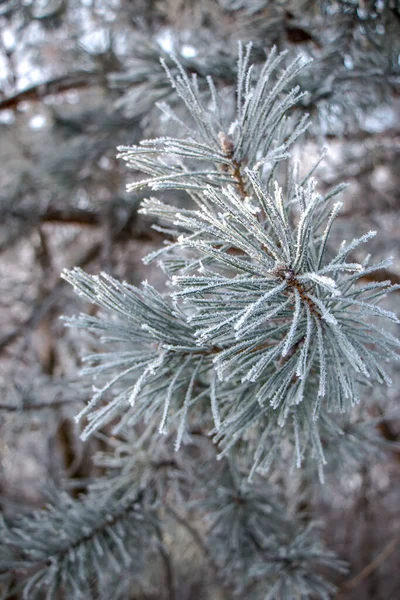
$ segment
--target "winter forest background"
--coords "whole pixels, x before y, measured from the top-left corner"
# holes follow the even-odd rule
[[[82,353],[100,351],[94,340],[72,328],[66,328],[60,317],[85,312],[95,316],[97,309],[76,295],[60,276],[62,269],[78,266],[93,274],[103,271],[137,286],[144,278],[161,290],[164,284],[162,270],[142,264],[142,257],[161,246],[162,234],[151,226],[157,219],[137,213],[139,204],[147,191],[127,193],[125,187],[138,176],[116,157],[116,147],[164,135],[181,136],[155,105],[165,101],[179,111],[178,100],[159,61],[161,55],[171,67],[169,53],[174,52],[188,72],[211,76],[226,97],[235,85],[238,41],[253,41],[253,62],[262,63],[272,46],[314,60],[299,76],[299,84],[309,92],[295,111],[311,114],[312,126],[293,150],[301,172],[308,172],[326,147],[326,154],[316,171],[321,193],[344,181],[350,184],[340,195],[344,205],[331,236],[336,245],[376,228],[380,235],[354,253],[359,261],[371,252],[376,262],[393,255],[393,264],[373,276],[400,284],[399,212],[400,204],[400,3],[395,0],[276,0],[0,0],[0,393],[0,509],[8,519],[44,506],[56,487],[66,489],[75,500],[107,469],[101,460],[117,442],[102,430],[83,443],[74,417],[91,395],[78,373]],[[400,596],[400,461],[399,372],[392,368],[393,386],[368,389],[359,413],[372,424],[373,449],[365,449],[362,434],[346,455],[338,453],[322,487],[316,477],[305,495],[300,479],[276,471],[272,475],[284,491],[286,507],[297,513],[300,508],[323,522],[322,536],[326,546],[350,564],[348,572],[332,576],[338,590],[333,597],[345,600],[394,600]],[[230,592],[215,583],[202,552],[177,517],[164,542],[174,560],[176,599],[231,598]],[[148,567],[130,583],[111,583],[109,592],[93,591],[93,598],[149,599],[165,598],[163,567]],[[157,456],[158,479],[179,478],[179,466],[168,476],[168,458]],[[182,191],[166,191],[162,198],[186,206],[188,200]],[[385,300],[386,309],[398,311],[399,290]],[[207,456],[207,447],[195,451]],[[18,581],[19,573],[14,572],[12,584]],[[240,597],[253,598],[250,590]]]

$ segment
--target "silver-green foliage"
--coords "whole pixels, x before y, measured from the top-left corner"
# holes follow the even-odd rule
[[[213,571],[216,582],[228,593],[227,597],[249,597],[262,600],[318,597],[327,600],[335,588],[317,572],[321,568],[344,572],[347,566],[319,542],[314,523],[304,524],[283,508],[282,500],[275,487],[259,477],[252,483],[244,481],[234,461],[225,461],[218,469],[213,459],[193,472],[193,477],[186,480],[185,473],[176,465],[184,492],[186,506],[177,513],[168,504],[170,497],[165,486],[157,486],[162,476],[163,463],[140,464],[140,460],[134,459],[123,475],[124,488],[113,485],[113,476],[97,482],[82,499],[73,500],[66,493],[54,492],[47,507],[32,514],[0,520],[0,597],[8,597],[21,591],[23,599],[54,599],[61,596],[73,600],[107,600],[111,597],[126,599],[155,580],[167,578],[167,599],[177,598],[170,553],[171,542],[165,543],[162,531],[174,532],[177,525],[185,525],[207,558],[207,568]],[[202,519],[202,528],[189,524],[194,510]],[[194,459],[188,455],[184,459],[191,470]],[[109,455],[115,467],[119,457]],[[13,572],[20,574],[16,584],[12,577]],[[108,459],[103,455],[103,466]]]
[[[209,414],[212,433],[222,456],[240,440],[258,436],[252,471],[269,469],[283,438],[292,443],[295,463],[298,467],[309,452],[318,462],[321,476],[325,459],[319,431],[330,424],[332,414],[348,411],[359,402],[359,385],[391,384],[384,365],[395,358],[398,341],[379,324],[382,319],[397,322],[397,316],[378,305],[392,287],[389,281],[370,282],[371,273],[390,264],[390,260],[374,265],[349,261],[352,251],[375,235],[375,231],[341,245],[333,255],[328,249],[331,229],[342,203],[330,201],[344,186],[322,196],[311,173],[301,180],[290,160],[290,148],[307,126],[307,116],[294,124],[288,114],[303,95],[297,87],[288,91],[288,85],[304,65],[299,57],[277,74],[277,68],[285,58],[273,50],[259,71],[249,64],[251,45],[239,48],[236,114],[229,122],[215,86],[209,78],[209,96],[205,100],[196,81],[177,64],[178,75],[167,72],[193,123],[186,126],[168,107],[161,107],[184,133],[184,137],[149,140],[137,146],[119,149],[130,168],[149,175],[129,188],[149,187],[154,190],[185,189],[196,208],[181,210],[152,197],[143,202],[141,211],[168,224],[166,246],[147,257],[147,262],[158,259],[176,290],[162,295],[147,284],[140,290],[107,276],[90,276],[77,269],[63,274],[85,297],[115,315],[111,319],[82,316],[71,323],[101,334],[111,353],[90,355],[86,372],[95,376],[98,390],[78,418],[87,416],[86,436],[118,413],[123,417],[116,430],[142,419],[156,420],[161,434],[171,425],[177,427],[176,450],[181,445],[192,409]],[[280,162],[288,162],[286,181],[276,182]],[[116,351],[115,342],[121,343],[121,351]]]
[[[102,598],[102,590],[112,576],[124,577],[126,572],[140,574],[148,552],[156,547],[154,541],[157,537],[158,526],[153,516],[149,516],[142,508],[139,496],[105,498],[105,496],[92,494],[84,501],[72,500],[67,493],[53,493],[47,508],[25,516],[20,516],[13,520],[0,520],[0,530],[3,548],[8,552],[0,556],[0,575],[15,570],[25,575],[10,592],[22,591],[22,597],[27,600],[39,598],[56,598],[62,589],[67,597],[75,599]]]
[[[234,582],[236,592],[239,597],[246,597],[251,588],[254,598],[265,600],[290,600],[295,597],[303,598],[316,597],[327,600],[336,588],[317,573],[320,567],[338,571],[346,571],[346,564],[341,561],[318,540],[315,522],[302,523],[282,509],[282,500],[271,485],[261,478],[250,484],[242,479],[236,468],[228,461],[229,467],[217,477],[210,480],[206,489],[205,498],[191,504],[202,511],[207,529],[207,537],[211,553],[219,567],[219,571],[229,584]]]

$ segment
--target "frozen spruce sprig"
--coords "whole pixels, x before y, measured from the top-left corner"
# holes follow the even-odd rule
[[[397,357],[398,341],[383,326],[383,321],[398,322],[395,315],[378,304],[394,288],[389,281],[371,282],[375,270],[388,266],[389,260],[376,265],[354,262],[351,254],[375,235],[373,231],[340,246],[334,253],[327,243],[341,203],[330,204],[340,187],[322,197],[311,174],[299,181],[294,167],[288,162],[289,177],[283,186],[274,180],[275,167],[284,156],[287,161],[291,145],[305,126],[302,120],[290,130],[286,115],[302,95],[297,88],[285,92],[302,66],[298,59],[276,75],[276,67],[284,61],[273,50],[258,72],[249,65],[250,46],[239,51],[236,114],[227,127],[220,115],[218,92],[209,79],[210,98],[205,100],[196,83],[178,66],[178,76],[168,75],[194,121],[184,139],[164,138],[122,150],[129,166],[151,176],[137,184],[155,189],[184,188],[195,202],[195,208],[180,209],[153,198],[144,200],[141,211],[161,219],[171,241],[149,259],[159,259],[173,286],[173,293],[160,294],[146,284],[140,290],[106,276],[90,276],[77,269],[63,274],[85,298],[114,314],[112,319],[84,317],[70,322],[100,334],[109,351],[89,357],[86,373],[95,377],[95,395],[79,416],[86,418],[85,437],[119,414],[121,419],[115,430],[146,420],[161,432],[175,431],[175,449],[179,449],[194,414],[207,420],[221,456],[233,450],[238,442],[254,450],[252,471],[266,471],[279,454],[282,438],[293,447],[294,464],[299,467],[308,455],[317,459],[321,477],[325,459],[321,434],[337,414],[349,411],[360,401],[360,385],[391,384],[386,365]]]

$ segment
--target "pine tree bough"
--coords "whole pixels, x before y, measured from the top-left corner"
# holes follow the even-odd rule
[[[221,475],[189,477],[190,485],[197,486],[198,505],[209,527],[204,553],[223,585],[241,595],[256,591],[255,598],[289,600],[295,597],[329,599],[335,588],[318,574],[318,566],[341,570],[345,565],[315,540],[312,523],[305,526],[286,514],[263,475],[290,455],[294,468],[316,464],[321,481],[327,461],[324,450],[334,443],[337,457],[355,456],[377,442],[366,427],[342,429],[340,417],[360,403],[360,391],[376,384],[391,385],[386,365],[397,358],[399,342],[381,320],[398,323],[397,316],[379,305],[389,291],[399,288],[388,281],[372,281],[375,272],[390,265],[390,259],[377,264],[352,261],[352,252],[375,235],[372,231],[333,250],[329,234],[342,203],[330,201],[343,189],[342,185],[321,196],[311,172],[301,179],[290,150],[309,125],[307,114],[296,120],[296,106],[304,96],[294,82],[305,65],[300,57],[283,67],[286,55],[272,50],[261,68],[250,65],[251,46],[239,46],[235,116],[230,120],[213,79],[207,78],[208,94],[201,93],[195,76],[189,77],[176,59],[174,72],[164,65],[170,81],[192,120],[189,127],[164,104],[159,105],[169,120],[178,124],[182,138],[162,137],[118,150],[128,167],[147,176],[128,185],[128,189],[185,190],[191,203],[181,209],[151,196],[142,202],[141,212],[156,219],[155,230],[168,234],[164,246],[145,257],[145,263],[158,261],[168,280],[167,292],[159,292],[146,282],[139,288],[105,274],[90,275],[77,267],[62,274],[81,296],[104,310],[99,316],[82,315],[65,320],[68,325],[93,332],[103,343],[106,351],[85,356],[83,374],[94,380],[94,395],[75,419],[84,423],[83,439],[105,426],[126,441],[127,459],[120,444],[118,456],[102,456],[106,470],[118,463],[120,471],[114,481],[109,471],[98,498],[95,485],[86,499],[69,501],[63,496],[44,512],[13,524],[0,524],[13,558],[0,560],[0,580],[6,578],[8,569],[34,570],[23,585],[26,599],[39,597],[43,590],[53,599],[61,586],[73,598],[114,596],[121,566],[112,554],[118,552],[125,569],[136,568],[147,538],[163,560],[171,598],[174,593],[173,573],[155,514],[165,496],[160,466],[180,472],[179,454],[152,456],[158,445],[168,449],[173,435],[175,452],[191,444],[199,421],[222,465]],[[143,506],[125,511],[126,490],[144,493]],[[91,590],[88,573],[99,579],[102,590]],[[110,565],[109,574],[118,578],[103,582],[104,565]],[[142,468],[142,454],[151,457]],[[194,529],[197,545],[204,544]]]
[[[33,516],[21,517],[11,524],[0,521],[2,539],[9,549],[7,558],[1,561],[0,575],[9,570],[17,568],[21,572],[32,572],[24,591],[24,598],[36,598],[42,591],[46,592],[48,598],[54,597],[62,587],[69,598],[88,598],[103,586],[112,575],[120,575],[124,570],[136,568],[139,574],[143,564],[144,554],[138,551],[145,538],[147,547],[151,546],[152,538],[156,537],[157,524],[153,517],[142,510],[140,498],[121,497],[110,503],[101,498],[86,503],[73,501],[66,493],[53,493],[51,505],[45,510],[37,511]]]
[[[285,59],[273,49],[259,72],[249,65],[251,45],[239,49],[235,120],[226,124],[217,88],[209,77],[209,101],[200,94],[195,75],[191,79],[176,60],[177,76],[165,67],[172,84],[192,118],[192,129],[162,104],[161,108],[185,130],[185,138],[161,138],[142,142],[139,146],[120,148],[120,155],[132,170],[146,172],[149,177],[129,186],[130,190],[145,186],[153,190],[185,189],[197,209],[178,209],[153,198],[143,201],[141,212],[169,223],[169,233],[176,237],[146,259],[158,260],[177,292],[161,294],[145,283],[140,290],[105,275],[90,276],[77,269],[62,274],[84,297],[115,314],[118,320],[95,319],[83,316],[69,322],[102,334],[105,341],[122,342],[127,350],[88,357],[85,372],[105,381],[79,416],[88,418],[84,437],[117,415],[122,416],[114,431],[140,421],[149,414],[158,421],[161,434],[176,426],[176,450],[181,446],[191,410],[209,411],[215,426],[211,432],[222,457],[239,441],[260,432],[252,472],[269,468],[279,448],[279,438],[291,441],[297,466],[309,455],[317,460],[322,478],[325,461],[321,439],[335,413],[343,413],[359,402],[360,385],[391,384],[384,364],[396,358],[397,340],[379,325],[380,318],[398,322],[394,314],[378,305],[380,300],[395,287],[389,281],[360,284],[364,277],[388,265],[390,261],[375,265],[348,262],[349,254],[376,234],[372,231],[348,243],[344,242],[334,256],[328,248],[329,234],[342,203],[330,204],[343,185],[322,197],[311,174],[300,181],[294,166],[290,166],[290,149],[309,124],[305,115],[294,124],[287,114],[304,95],[296,86],[288,88],[304,65],[299,57],[277,74],[277,68]],[[278,166],[287,161],[289,177],[277,183]],[[116,390],[111,401],[106,395],[110,389]]]

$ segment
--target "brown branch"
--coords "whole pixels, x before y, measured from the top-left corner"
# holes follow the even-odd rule
[[[377,429],[382,437],[390,443],[397,445],[391,449],[396,459],[396,461],[400,462],[400,451],[397,444],[399,437],[394,430],[390,422],[385,416],[383,411],[379,405],[375,405],[374,410],[375,414],[377,413],[381,418],[377,425]]]
[[[67,208],[63,209],[53,208],[48,208],[40,217],[41,222],[46,223],[58,223],[76,225],[98,226],[101,222],[101,218],[100,214],[92,211],[76,208]]]
[[[233,165],[232,174],[237,183],[240,194],[244,199],[247,196],[246,191],[245,182],[242,174],[240,164],[237,160],[233,161]]]
[[[205,557],[209,562],[214,572],[216,573],[216,567],[210,553],[208,548],[204,542],[198,531],[185,519],[178,514],[173,508],[166,504],[165,507],[167,513],[171,515],[174,519],[178,523],[185,528],[202,552]]]
[[[105,80],[100,73],[91,71],[76,71],[78,72],[68,74],[54,78],[42,83],[36,84],[12,95],[0,101],[0,110],[10,109],[14,109],[18,106],[20,102],[27,101],[40,101],[45,97],[50,95],[62,93],[67,91],[101,84]]]
[[[381,269],[377,271],[370,274],[362,275],[360,278],[360,280],[375,282],[381,282],[385,281],[390,280],[393,285],[400,284],[400,275],[386,269]],[[400,290],[394,290],[395,292],[399,292]]]
[[[209,550],[198,531],[187,520],[181,517],[173,508],[166,504],[164,506],[168,514],[173,517],[173,519],[187,531],[204,556],[212,572],[213,579],[216,584],[226,589],[227,587],[226,583],[221,578],[218,571],[218,568]]]
[[[64,209],[60,209],[51,207],[41,214],[39,218],[41,223],[68,225],[84,227],[100,227],[104,225],[105,218],[102,213],[73,207]],[[151,242],[158,242],[164,239],[160,233],[152,229],[142,227],[138,221],[136,212],[132,212],[124,222],[119,222],[115,215],[112,211],[108,218],[112,226],[112,234],[114,240],[123,241],[128,235],[130,240],[133,237],[136,241]]]
[[[240,194],[242,198],[246,198],[247,195],[246,190],[246,185],[241,170],[241,163],[233,158],[234,156],[234,145],[231,139],[224,132],[219,132],[218,136],[221,148],[224,154],[230,161],[230,166],[224,165],[225,170],[230,170],[231,173],[238,187]]]
[[[307,304],[309,308],[311,313],[316,317],[320,319],[321,315],[320,311],[313,301],[309,297],[303,285],[298,281],[294,272],[291,267],[283,266],[279,266],[274,270],[274,274],[283,281],[286,281],[289,289],[291,288],[297,290],[303,303]]]
[[[175,576],[173,567],[170,555],[163,540],[163,536],[161,528],[157,523],[153,523],[154,528],[158,539],[158,550],[164,566],[166,583],[167,588],[168,592],[168,600],[176,600],[176,595],[175,591],[176,589],[175,580]]]
[[[59,299],[66,283],[64,280],[59,280],[46,297],[34,307],[29,317],[11,332],[5,335],[0,341],[0,352],[4,350],[8,346],[15,341],[28,330],[36,328],[48,312],[52,309],[54,305]],[[94,260],[99,254],[102,248],[102,243],[97,243],[89,249],[78,262],[76,266],[83,267]]]
[[[4,350],[8,346],[15,341],[29,329],[35,329],[58,300],[63,286],[63,282],[58,282],[47,296],[39,303],[34,307],[29,317],[21,323],[12,331],[4,336],[0,340],[0,352]]]
[[[43,402],[35,404],[4,404],[0,403],[0,411],[13,412],[18,412],[42,410],[51,409],[58,409],[68,405],[69,404],[75,404],[84,402],[80,399],[73,398],[69,399],[57,400],[53,402]]]
[[[325,134],[328,139],[338,139],[341,141],[348,141],[352,142],[363,141],[370,139],[372,139],[375,141],[395,143],[399,143],[400,131],[398,128],[390,127],[379,133],[372,133],[368,131],[362,130],[354,132],[353,131],[336,134],[336,133],[329,132]]]
[[[336,598],[338,600],[343,597],[344,592],[355,588],[364,580],[371,575],[374,571],[378,569],[383,562],[394,552],[399,541],[399,536],[397,536],[392,539],[376,557],[354,577],[342,585],[337,593]]]

